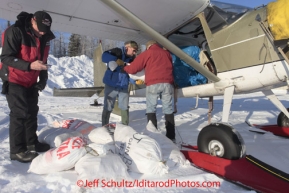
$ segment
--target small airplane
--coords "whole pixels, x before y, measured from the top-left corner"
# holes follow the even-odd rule
[[[272,33],[274,28],[277,24],[271,22],[273,17],[279,17],[269,12],[268,6],[263,5],[254,9],[243,6],[207,0],[184,0],[180,1],[170,0],[97,0],[74,1],[68,0],[52,0],[48,1],[42,0],[0,0],[0,18],[13,21],[21,11],[33,13],[38,10],[47,11],[53,18],[52,29],[60,31],[120,41],[133,40],[140,44],[144,44],[151,39],[155,40],[174,55],[175,60],[181,61],[185,64],[186,69],[195,70],[195,74],[202,76],[207,80],[201,84],[195,83],[181,86],[176,89],[175,99],[183,97],[195,97],[200,98],[209,97],[209,116],[213,109],[213,96],[224,96],[222,119],[221,123],[212,123],[203,128],[198,137],[198,151],[218,157],[233,160],[241,159],[245,154],[245,146],[242,138],[234,128],[229,125],[229,116],[233,95],[261,91],[281,112],[276,123],[280,126],[289,126],[289,114],[286,108],[273,93],[272,89],[288,85],[289,69],[289,57],[288,36],[279,38],[277,33]],[[95,66],[94,70],[95,74],[94,87],[90,88],[82,88],[54,89],[54,96],[90,96],[101,93],[103,89],[102,77],[106,67],[98,58],[94,60]],[[132,97],[145,97],[145,87],[136,86],[129,92]],[[188,48],[197,50],[197,57],[192,56]],[[103,50],[97,49],[95,55],[100,55]]]

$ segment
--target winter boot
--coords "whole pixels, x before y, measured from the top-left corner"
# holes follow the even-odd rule
[[[10,152],[10,159],[12,160],[16,160],[23,163],[31,162],[34,158],[38,156],[38,153],[29,151],[25,151],[27,152],[22,152],[14,154],[11,154]]]
[[[129,110],[128,109],[126,110],[121,110],[121,118],[122,124],[127,125],[129,124]]]
[[[107,125],[109,123],[109,119],[110,117],[111,111],[103,110],[102,115],[102,126]]]
[[[150,120],[157,129],[157,122],[156,113],[148,113],[145,115],[147,115],[147,119],[148,123]]]
[[[174,114],[165,114],[165,119],[166,133],[167,131],[166,136],[173,141],[174,139],[175,141],[175,129]]]
[[[49,144],[37,142],[35,145],[29,145],[27,146],[27,150],[33,152],[45,152],[49,150],[50,149],[50,145]]]

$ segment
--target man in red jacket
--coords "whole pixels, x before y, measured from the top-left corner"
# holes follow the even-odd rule
[[[175,126],[173,110],[173,84],[174,80],[173,75],[173,71],[172,58],[170,52],[162,48],[158,45],[156,41],[151,40],[146,43],[146,50],[137,57],[135,59],[130,65],[126,65],[123,70],[130,74],[134,74],[144,69],[145,69],[146,98],[146,107],[147,121],[151,120],[153,124],[157,127],[156,110],[157,103],[158,97],[161,97],[162,103],[162,108],[164,115],[165,113],[166,136],[173,141],[175,141]]]
[[[37,120],[38,108],[38,91],[41,91],[45,88],[48,77],[48,71],[47,59],[50,45],[49,41],[55,38],[54,34],[50,30],[52,19],[49,14],[43,11],[38,11],[33,14],[22,12],[18,15],[15,24],[6,29],[2,36],[2,40],[3,44],[2,48],[0,68],[0,76],[3,82],[2,89],[2,94],[5,94],[10,110],[10,124],[9,129],[10,151],[10,159],[22,162],[31,162],[38,154],[35,152],[43,152],[49,150],[51,146],[39,142],[36,133],[38,125]]]

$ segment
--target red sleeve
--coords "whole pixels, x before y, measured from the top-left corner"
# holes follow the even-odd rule
[[[129,74],[135,74],[140,71],[144,69],[146,65],[146,63],[148,59],[146,52],[144,52],[142,53],[134,59],[134,61],[130,63],[131,64],[124,67],[124,71],[125,71]]]

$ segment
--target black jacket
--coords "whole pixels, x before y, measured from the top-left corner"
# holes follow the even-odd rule
[[[31,19],[33,15],[26,12],[22,12],[17,16],[17,20],[14,25],[9,26],[2,35],[2,50],[0,68],[0,76],[3,82],[8,81],[14,83],[19,84],[25,87],[29,87],[36,83],[39,75],[40,82],[46,83],[48,76],[47,70],[38,71],[34,70],[30,70],[30,63],[40,59],[43,63],[47,63],[47,60],[50,46],[49,41],[55,38],[54,34],[51,32],[46,33],[40,39],[33,35],[31,24]]]

